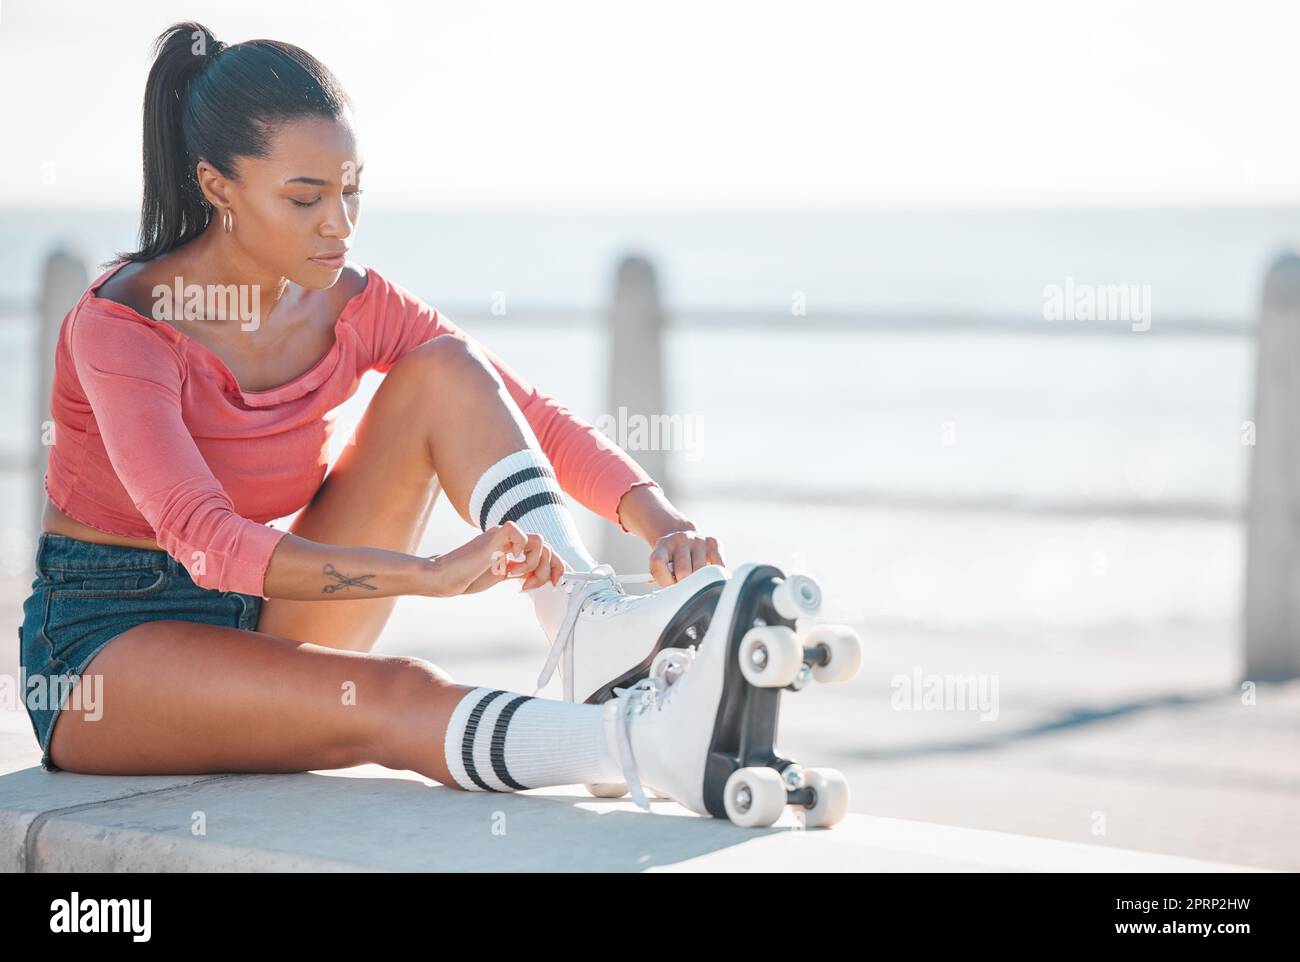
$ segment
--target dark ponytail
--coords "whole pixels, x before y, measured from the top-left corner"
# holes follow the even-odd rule
[[[104,267],[126,261],[148,261],[176,248],[204,232],[214,212],[200,190],[195,173],[196,164],[204,159],[228,179],[236,180],[235,159],[240,156],[265,157],[273,134],[281,123],[307,115],[336,119],[352,104],[331,71],[300,47],[278,41],[250,40],[230,47],[215,38],[205,26],[194,22],[180,22],[168,28],[153,42],[154,61],[147,80],[143,113],[143,193],[138,252],[120,253]]]

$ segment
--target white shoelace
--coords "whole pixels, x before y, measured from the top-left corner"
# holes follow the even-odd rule
[[[660,711],[677,689],[676,682],[689,669],[698,653],[698,646],[693,645],[688,648],[670,648],[661,650],[652,665],[651,674],[630,688],[616,688],[613,693],[621,702],[618,711],[618,743],[624,778],[634,801],[641,808],[650,812],[650,805],[642,787],[630,740],[631,716],[653,708]]]
[[[576,583],[586,582],[578,600],[569,602],[565,617],[558,631],[549,656],[537,681],[537,686],[532,694],[536,696],[552,677],[561,658],[571,645],[578,617],[588,598],[600,591],[613,587],[623,594],[621,584],[640,582],[654,582],[654,576],[648,572],[635,574],[615,575],[612,567],[607,564],[600,564],[595,570],[588,572],[566,571],[561,580],[562,590],[571,594]]]

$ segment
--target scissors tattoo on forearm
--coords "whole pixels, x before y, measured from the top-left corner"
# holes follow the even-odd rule
[[[334,567],[332,563],[327,563],[323,569],[325,573],[339,579],[338,583],[324,585],[322,589],[322,593],[331,593],[350,586],[356,586],[371,590],[377,590],[376,586],[364,583],[366,579],[374,578],[375,574],[368,574],[353,578],[345,576]]]

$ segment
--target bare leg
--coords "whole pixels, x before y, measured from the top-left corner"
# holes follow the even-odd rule
[[[299,514],[289,530],[305,538],[327,544],[376,547],[415,553],[440,489],[444,487],[456,511],[469,523],[468,501],[475,482],[491,464],[535,441],[525,420],[491,365],[474,346],[459,337],[441,336],[415,348],[394,365],[375,394],[355,433],[354,442],[345,448],[313,500]],[[273,598],[264,602],[257,630],[280,636],[340,648],[370,652],[392,612],[396,598],[313,601]]]
[[[97,719],[80,709],[64,708],[56,723],[51,743],[51,760],[64,770],[94,774],[174,774],[220,772],[296,772],[347,767],[373,762],[397,769],[409,769],[449,786],[455,786],[441,752],[446,725],[457,702],[473,688],[454,684],[444,672],[422,659],[349,652],[243,630],[179,621],[154,621],[135,627],[112,641],[89,665],[86,674],[97,675],[100,695]]]

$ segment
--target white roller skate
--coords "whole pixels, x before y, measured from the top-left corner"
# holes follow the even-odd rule
[[[550,654],[539,676],[534,696],[547,684],[558,668],[562,680],[564,700],[577,703],[600,704],[613,698],[616,687],[630,687],[649,675],[654,660],[661,651],[697,643],[704,635],[729,573],[719,565],[706,565],[679,582],[647,594],[629,595],[622,589],[622,584],[655,581],[650,573],[616,575],[610,565],[604,563],[591,572],[566,571],[555,587],[570,595],[563,620],[554,628]],[[588,790],[598,797],[620,797],[627,793],[627,785],[616,783],[589,783]]]
[[[649,809],[644,790],[649,787],[699,814],[729,819],[740,826],[768,826],[778,821],[787,803],[802,806],[807,827],[831,826],[841,820],[849,807],[849,785],[835,769],[805,769],[778,754],[774,742],[778,720],[780,689],[799,690],[812,680],[846,681],[856,673],[862,651],[856,634],[846,627],[815,623],[820,609],[820,590],[809,575],[786,577],[771,565],[746,564],[737,569],[724,587],[702,642],[682,650],[665,649],[655,658],[649,675],[630,688],[619,688],[606,708],[605,725],[613,727],[625,777],[638,806]]]

